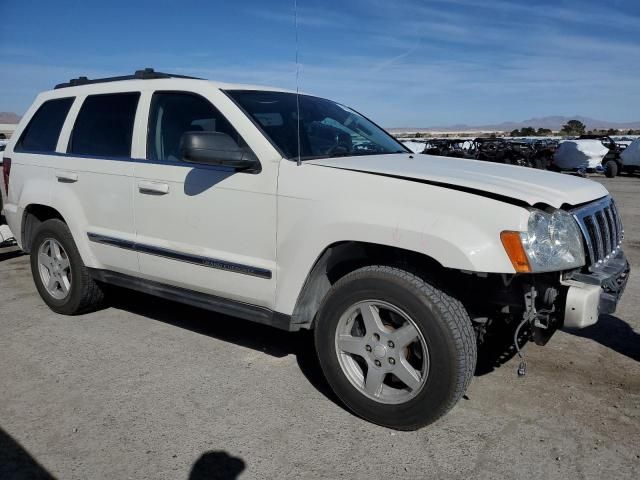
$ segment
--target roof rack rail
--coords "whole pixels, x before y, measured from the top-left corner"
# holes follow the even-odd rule
[[[137,70],[133,75],[131,75],[95,79],[90,79],[85,76],[72,79],[68,82],[55,85],[54,89],[58,89],[83,85],[112,82],[118,81],[139,79],[143,80],[150,79],[176,78],[191,79],[199,79],[201,78],[182,75],[159,72],[157,72],[152,68],[145,68],[141,70]]]

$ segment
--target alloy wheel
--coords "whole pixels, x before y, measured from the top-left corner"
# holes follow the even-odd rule
[[[415,397],[426,383],[429,370],[429,357],[426,341],[414,321],[401,309],[389,303],[376,300],[368,300],[356,303],[347,309],[338,321],[335,337],[335,345],[339,363],[344,373],[354,387],[367,397],[384,404],[395,404],[404,403]]]
[[[38,269],[42,283],[49,294],[55,299],[60,300],[66,298],[70,291],[72,278],[69,256],[60,243],[56,239],[48,238],[40,246],[38,250]]]

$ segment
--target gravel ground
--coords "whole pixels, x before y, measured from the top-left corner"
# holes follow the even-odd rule
[[[12,249],[0,249],[0,478],[136,478],[173,479],[236,478],[447,478],[640,478],[640,276],[633,274],[616,316],[602,316],[598,324],[576,334],[558,332],[546,347],[526,346],[529,374],[523,379],[516,378],[517,359],[475,377],[466,397],[443,420],[418,432],[402,433],[372,425],[350,414],[336,402],[319,375],[308,333],[290,334],[135,293],[123,292],[117,305],[89,315],[69,317],[53,314],[39,298],[32,283],[27,257]],[[640,178],[623,177],[609,180],[598,177],[611,191],[618,202],[626,229],[625,250],[636,271],[640,265]]]

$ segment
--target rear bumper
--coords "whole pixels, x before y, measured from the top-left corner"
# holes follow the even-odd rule
[[[564,328],[584,328],[596,323],[600,314],[613,314],[626,286],[630,272],[630,266],[624,254],[621,250],[602,267],[591,273],[571,273],[560,282],[568,288],[565,305]]]

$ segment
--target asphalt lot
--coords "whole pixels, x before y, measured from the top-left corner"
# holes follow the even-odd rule
[[[396,432],[361,421],[337,403],[319,376],[308,334],[290,334],[135,293],[122,293],[114,306],[85,316],[67,317],[53,314],[39,298],[32,282],[27,257],[12,249],[0,249],[0,478],[114,478],[193,479],[216,478],[300,478],[640,478],[640,273],[640,177],[597,178],[611,190],[619,205],[626,229],[625,252],[635,268],[616,316],[602,316],[598,324],[576,334],[558,332],[545,348],[527,344],[528,376],[516,378],[517,359],[476,375],[466,397],[443,420],[417,432]]]

